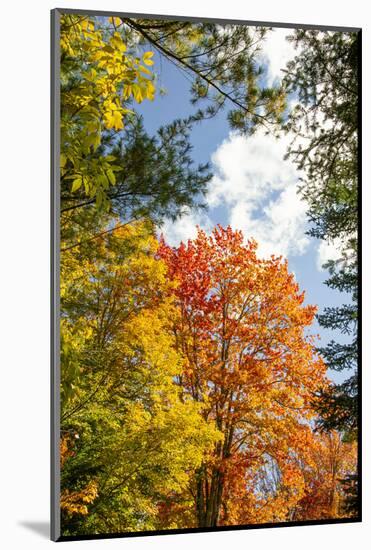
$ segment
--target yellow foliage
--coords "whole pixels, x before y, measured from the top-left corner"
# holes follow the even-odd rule
[[[66,490],[62,491],[60,500],[60,504],[61,510],[65,512],[69,515],[88,515],[88,504],[91,504],[97,498],[98,494],[98,487],[96,482],[92,480],[82,490],[78,491],[72,491]]]
[[[118,132],[124,128],[127,119],[134,112],[126,108],[131,97],[139,104],[146,99],[153,101],[155,94],[155,87],[153,83],[153,75],[142,63],[153,66],[153,51],[144,52],[143,60],[129,52],[122,32],[116,31],[122,22],[116,17],[110,19],[111,28],[95,19],[74,15],[63,15],[61,19],[61,36],[60,40],[61,54],[61,157],[60,168],[62,183],[69,186],[72,179],[71,193],[82,192],[90,198],[97,197],[97,206],[108,209],[109,205],[106,192],[110,185],[115,185],[115,179],[107,174],[121,169],[115,163],[115,157],[102,154],[95,162],[88,157],[100,147],[103,132],[109,130]]]
[[[140,507],[140,513],[157,514],[153,499],[143,497],[138,479],[144,477],[148,490],[155,495],[167,496],[187,492],[193,471],[201,466],[204,457],[222,437],[217,429],[203,418],[203,405],[184,395],[177,380],[182,374],[184,359],[176,349],[172,325],[179,316],[172,291],[175,285],[169,279],[166,264],[156,256],[158,244],[148,223],[139,222],[120,227],[89,245],[83,254],[76,248],[63,252],[61,260],[62,278],[62,311],[61,334],[63,343],[62,370],[62,418],[68,419],[65,428],[71,430],[71,426],[79,426],[79,448],[64,469],[63,481],[67,480],[73,465],[90,455],[92,463],[99,463],[102,471],[95,480],[99,485],[101,498],[96,507],[112,506],[111,499],[116,498],[116,506]],[[63,493],[62,508],[69,514],[85,514],[86,498],[95,496],[92,489],[83,494],[73,477],[73,492]],[[88,446],[96,452],[80,452]],[[72,392],[70,383],[77,386]]]

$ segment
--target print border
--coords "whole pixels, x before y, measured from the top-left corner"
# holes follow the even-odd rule
[[[51,467],[50,494],[51,498],[50,531],[51,540],[58,542],[69,541],[133,537],[242,530],[302,526],[357,523],[362,521],[362,368],[361,364],[362,352],[361,348],[362,330],[362,177],[361,169],[362,165],[362,27],[326,26],[321,25],[211,18],[110,11],[72,9],[66,8],[56,8],[51,11],[51,142],[51,232],[50,236],[51,248],[51,374],[51,415],[50,426],[51,448]],[[59,439],[60,415],[60,335],[59,328],[60,306],[60,241],[59,237],[60,225],[59,163],[60,149],[60,88],[59,84],[60,66],[60,16],[64,14],[87,15],[92,16],[135,17],[143,19],[151,19],[217,23],[279,28],[316,30],[346,32],[356,32],[358,36],[358,188],[358,307],[359,318],[358,339],[358,383],[359,387],[358,406],[358,516],[353,518],[298,521],[211,527],[207,528],[191,528],[130,532],[69,536],[61,536],[60,507],[60,462]]]

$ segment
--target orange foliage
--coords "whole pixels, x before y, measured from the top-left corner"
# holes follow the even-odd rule
[[[170,275],[177,283],[174,292],[181,311],[181,320],[174,325],[177,347],[184,357],[185,367],[178,381],[186,395],[203,404],[204,418],[217,427],[223,436],[196,475],[191,491],[194,496],[197,525],[202,526],[287,520],[291,509],[305,496],[305,477],[298,463],[298,456],[305,452],[312,439],[311,421],[314,417],[311,402],[314,394],[327,384],[324,362],[315,354],[313,338],[306,335],[306,330],[312,323],[316,310],[314,306],[304,304],[304,296],[282,258],[259,259],[256,255],[257,244],[253,241],[244,242],[242,233],[218,226],[209,238],[201,229],[195,239],[174,249],[162,242],[158,253],[167,263]]]
[[[62,469],[65,463],[68,458],[74,455],[74,453],[71,448],[71,441],[69,437],[63,434],[60,440],[60,465]]]
[[[70,491],[69,489],[65,489],[61,492],[60,499],[60,506],[61,510],[68,515],[88,515],[88,504],[92,503],[98,496],[98,483],[94,480],[90,480],[88,484],[79,491]],[[63,435],[60,440],[60,462],[62,469],[68,458],[74,456],[74,451],[71,449],[72,445],[70,437]]]
[[[75,515],[73,514],[84,515],[88,515],[88,507],[87,505],[91,503],[97,498],[98,494],[97,483],[92,479],[82,490],[78,491],[70,491],[66,489],[62,492],[60,500],[60,504],[61,510],[65,512],[69,515]]]
[[[297,504],[293,513],[293,520],[313,520],[334,518],[349,517],[343,507],[344,496],[342,480],[350,474],[354,474],[357,469],[357,447],[355,442],[343,442],[340,434],[336,432],[325,434],[316,434],[311,445],[307,448],[307,462],[302,461],[300,466],[305,480],[305,495]]]

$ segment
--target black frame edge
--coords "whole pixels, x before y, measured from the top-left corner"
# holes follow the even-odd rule
[[[96,540],[122,538],[132,538],[164,535],[187,534],[212,533],[231,531],[250,530],[292,527],[308,527],[322,525],[331,525],[336,524],[341,525],[359,523],[362,521],[357,518],[338,518],[340,519],[314,520],[292,522],[270,523],[259,524],[237,525],[224,526],[205,528],[191,528],[147,531],[129,532],[105,534],[98,534],[70,536],[61,536],[57,542],[65,542],[83,540]]]
[[[357,378],[358,384],[358,394],[357,398],[358,412],[358,436],[357,440],[358,450],[358,461],[357,466],[358,482],[357,493],[359,516],[361,522],[362,520],[362,445],[362,350],[362,250],[362,150],[362,45],[362,28],[358,32],[357,57],[358,79],[358,107],[357,111],[358,141],[358,167],[358,186],[357,206],[358,214],[358,246],[357,251],[358,273],[358,294],[357,298],[358,320],[357,354],[358,364],[358,374]]]

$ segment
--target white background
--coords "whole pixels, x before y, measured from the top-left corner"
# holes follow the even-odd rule
[[[213,2],[209,0],[187,0],[182,2],[138,0],[129,2],[95,0],[55,3],[50,1],[8,0],[1,7],[0,37],[1,41],[0,89],[1,153],[0,223],[1,247],[0,289],[1,353],[0,508],[0,545],[6,549],[36,549],[54,545],[48,539],[49,499],[49,184],[49,110],[50,8],[62,7],[195,16],[206,16],[252,20],[363,27],[364,77],[363,107],[364,121],[364,276],[364,362],[363,375],[364,397],[364,524],[305,527],[95,541],[73,542],[73,548],[89,548],[170,549],[175,544],[179,550],[191,545],[195,549],[211,545],[215,548],[231,548],[320,549],[328,547],[343,549],[366,548],[367,538],[371,539],[370,518],[370,364],[369,312],[370,248],[370,165],[368,160],[370,149],[370,30],[367,9],[368,3],[360,0],[328,2],[321,0],[306,2],[283,0]]]

